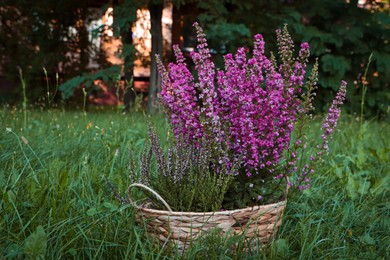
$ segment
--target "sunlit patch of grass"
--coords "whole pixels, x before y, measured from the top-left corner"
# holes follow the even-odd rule
[[[102,177],[107,176],[117,187],[123,193],[130,183],[128,176],[128,147],[132,148],[137,159],[144,146],[146,135],[146,120],[143,114],[124,115],[113,112],[87,113],[84,119],[83,112],[43,111],[28,111],[27,124],[24,128],[24,113],[15,109],[8,108],[0,110],[0,258],[25,257],[72,258],[103,258],[152,259],[182,256],[175,249],[165,250],[155,245],[144,232],[145,228],[135,225],[133,209],[130,205],[122,205],[114,198]],[[389,235],[390,225],[389,180],[390,164],[390,127],[386,122],[365,121],[363,148],[359,148],[359,121],[346,116],[340,123],[340,132],[336,134],[331,148],[332,152],[313,178],[312,187],[304,192],[289,195],[287,212],[284,216],[284,221],[273,245],[266,251],[231,251],[232,245],[246,243],[238,238],[227,239],[214,234],[195,243],[188,253],[187,257],[274,259],[346,259],[350,258],[369,259],[385,259],[389,256],[390,239]],[[168,128],[163,117],[158,115],[151,118],[161,137],[167,138]],[[319,122],[315,122],[311,125],[313,136],[318,136]]]

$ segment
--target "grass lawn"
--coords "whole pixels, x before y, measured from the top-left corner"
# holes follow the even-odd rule
[[[139,259],[176,258],[181,255],[173,250],[169,253],[155,246],[146,236],[143,228],[135,225],[133,208],[128,205],[121,205],[114,197],[104,181],[103,176],[107,176],[123,193],[130,183],[128,175],[128,148],[132,147],[136,157],[142,151],[146,136],[145,116],[141,114],[124,115],[114,112],[91,113],[51,111],[26,111],[26,129],[22,129],[24,125],[24,115],[21,111],[7,107],[0,110],[0,258],[46,257],[52,259],[66,258]],[[233,243],[240,243],[239,238],[227,239],[214,235],[197,242],[188,253],[187,258],[207,258],[219,259],[242,258],[257,259],[261,258],[278,259],[390,259],[390,126],[387,122],[365,121],[361,127],[357,118],[343,116],[331,146],[331,153],[313,178],[312,187],[300,193],[289,194],[287,211],[284,216],[282,227],[268,253],[256,251],[251,253],[241,251],[233,253],[230,249]],[[163,116],[154,116],[153,120],[162,138],[167,138],[168,129]],[[311,134],[319,136],[320,120],[310,124]]]

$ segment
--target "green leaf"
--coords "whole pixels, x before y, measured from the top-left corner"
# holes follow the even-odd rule
[[[8,247],[5,252],[5,256],[8,260],[8,258],[12,258],[16,256],[24,254],[23,253],[23,251],[21,246],[17,244],[12,244],[9,246]]]
[[[86,88],[90,88],[93,84],[94,80],[100,79],[104,82],[117,80],[120,73],[120,66],[116,65],[114,65],[107,68],[100,70],[94,74],[90,75],[87,74],[82,76],[77,76],[67,81],[59,86],[59,90],[63,92],[64,99],[68,99],[69,97],[73,96],[74,92],[74,90],[82,84],[86,84],[85,85]]]
[[[368,245],[375,245],[375,241],[369,234],[365,234],[365,235],[360,237],[360,240],[364,243]]]
[[[387,191],[390,184],[390,178],[386,176],[387,177],[376,179],[370,190],[371,194],[376,195],[382,194],[383,193]]]
[[[351,27],[345,30],[345,34],[344,34],[346,38],[348,38],[351,42],[355,42],[362,38],[364,35],[362,29],[356,26],[352,27]]]
[[[8,200],[12,202],[15,201],[16,197],[15,193],[11,190],[10,190],[6,192],[8,193],[7,194]]]
[[[276,256],[281,257],[286,256],[288,252],[288,244],[286,240],[284,239],[276,239],[272,244],[272,250]]]
[[[68,172],[65,171],[61,173],[59,180],[59,186],[62,191],[66,191],[64,190],[69,189],[69,179]]]
[[[47,236],[44,229],[40,224],[33,233],[31,233],[29,237],[25,240],[24,247],[24,253],[32,257],[33,258],[45,258],[47,246]]]
[[[75,88],[76,88],[83,83],[86,79],[86,77],[84,76],[77,76],[67,81],[59,86],[59,89],[63,94],[64,99],[68,99],[70,97],[74,94],[73,92]]]
[[[288,15],[293,18],[294,21],[300,21],[301,17],[301,13],[298,12],[293,10],[292,8],[290,11],[289,9]]]
[[[369,191],[371,185],[369,181],[363,180],[362,179],[359,183],[359,190],[358,190],[361,195],[366,195]]]
[[[344,174],[343,173],[343,169],[339,167],[336,167],[335,169],[335,173],[337,177],[341,179],[342,178]]]
[[[344,75],[351,68],[349,62],[345,57],[328,54],[325,54],[321,59],[322,66],[324,71],[336,75]]]
[[[94,207],[95,208],[91,208],[85,213],[89,216],[93,216],[97,214],[98,214],[98,210]]]
[[[76,256],[77,252],[74,248],[72,248],[68,250],[68,253],[72,256]]]
[[[389,77],[390,79],[390,55],[389,53],[374,51],[373,54],[373,59],[376,63],[378,71],[388,79]]]
[[[103,205],[104,207],[108,209],[112,212],[117,210],[117,206],[114,205],[108,202],[104,202]]]
[[[329,44],[334,45],[338,47],[342,47],[342,41],[340,38],[336,38],[333,34],[322,30],[314,26],[306,26],[302,32],[303,40],[309,42],[313,53],[318,56],[327,52],[328,46]]]
[[[352,177],[354,176],[348,175],[348,180],[346,190],[347,188],[348,195],[349,195],[351,199],[355,199],[358,195],[357,192],[359,185],[357,181]]]

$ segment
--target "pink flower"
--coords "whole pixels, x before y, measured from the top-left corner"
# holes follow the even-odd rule
[[[220,70],[215,68],[204,32],[198,23],[194,23],[197,35],[197,49],[191,53],[197,75],[195,80],[185,63],[185,59],[178,46],[173,46],[177,62],[169,64],[169,71],[166,70],[161,61],[157,59],[159,72],[162,77],[162,89],[160,96],[174,133],[178,137],[183,135],[190,145],[199,145],[199,138],[206,138],[215,151],[216,158],[213,163],[217,168],[221,163],[230,167],[235,162],[241,161],[241,172],[250,177],[260,172],[266,172],[278,180],[286,175],[299,174],[295,181],[290,182],[291,185],[299,185],[298,189],[304,189],[310,186],[308,175],[314,172],[314,163],[319,155],[323,154],[321,150],[328,152],[328,142],[336,126],[340,113],[340,106],[345,99],[346,83],[343,83],[331,107],[323,125],[323,143],[318,150],[315,156],[311,156],[308,164],[302,169],[298,170],[299,155],[297,151],[292,151],[290,161],[285,160],[286,153],[289,149],[306,147],[299,138],[291,143],[291,135],[299,114],[303,111],[300,97],[304,83],[310,49],[308,43],[301,43],[298,55],[294,57],[294,44],[286,28],[276,31],[281,65],[264,55],[265,43],[261,34],[254,35],[254,47],[251,55],[243,48],[239,48],[235,54],[228,53],[224,56],[225,66]],[[279,172],[277,167],[285,161],[286,172]]]

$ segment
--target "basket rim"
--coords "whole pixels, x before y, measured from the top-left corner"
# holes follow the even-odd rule
[[[171,211],[167,210],[160,210],[146,207],[144,206],[150,203],[143,204],[137,209],[146,213],[156,214],[158,215],[181,216],[200,216],[231,215],[238,212],[246,211],[269,210],[270,210],[284,206],[288,203],[286,199],[284,200],[270,204],[251,206],[244,208],[229,210],[220,211],[200,212]]]

